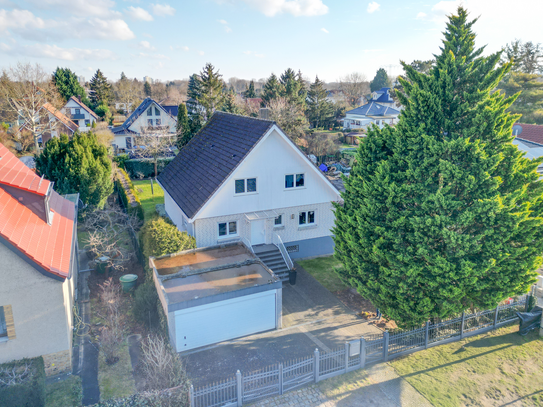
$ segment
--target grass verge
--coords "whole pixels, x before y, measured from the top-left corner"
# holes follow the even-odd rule
[[[453,343],[439,346],[391,361],[397,373],[405,379],[431,402],[435,406],[462,406],[467,405],[488,406],[509,404],[528,406],[543,406],[543,339],[538,337],[538,332],[533,332],[522,338],[518,333],[518,326],[515,325]]]
[[[65,380],[50,384],[46,384],[46,396],[45,407],[67,407],[80,406],[82,402],[82,391],[81,378],[78,376],[72,375]]]
[[[332,256],[327,257],[323,257],[307,260],[298,261],[297,263],[313,276],[317,281],[330,291],[334,292],[350,288],[343,283],[337,274],[334,269],[342,266],[340,262]]]
[[[153,191],[151,188],[151,180],[133,180],[132,183],[133,183],[139,198],[144,211],[144,217],[146,222],[156,213],[155,206],[158,204],[164,204],[164,191],[160,187],[157,182],[153,182]]]
[[[118,362],[112,365],[107,365],[103,354],[99,352],[99,368],[98,377],[101,401],[110,399],[126,397],[135,393],[136,391],[134,379],[132,373],[132,368],[127,343],[123,340],[119,353],[119,358]]]

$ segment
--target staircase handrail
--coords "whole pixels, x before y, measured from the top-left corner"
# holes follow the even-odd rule
[[[246,237],[242,236],[240,236],[239,239],[241,242],[245,244],[254,255],[256,255],[250,242]]]
[[[294,265],[291,258],[286,249],[281,238],[278,234],[274,233],[273,236],[273,243],[277,246],[280,251],[284,261],[288,268],[290,270],[294,269]]]

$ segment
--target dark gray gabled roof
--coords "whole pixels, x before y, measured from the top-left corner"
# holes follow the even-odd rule
[[[215,112],[207,124],[179,153],[175,158],[158,176],[158,180],[166,191],[189,218],[193,217],[204,205],[276,122],[221,112]]]
[[[113,135],[130,134],[139,134],[129,129],[129,128],[136,119],[145,112],[146,112],[148,107],[154,105],[161,109],[161,110],[167,114],[170,114],[166,109],[153,99],[147,96],[142,102],[132,113],[125,121],[121,126],[112,129]]]

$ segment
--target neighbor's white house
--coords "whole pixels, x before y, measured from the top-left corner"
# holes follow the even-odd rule
[[[346,116],[342,119],[343,123],[343,128],[347,130],[352,129],[366,128],[372,124],[376,125],[381,128],[386,124],[393,125],[397,123],[400,112],[398,108],[392,107],[396,105],[389,93],[390,88],[383,88],[380,90],[372,93],[372,98],[368,103],[364,105],[346,112]]]
[[[205,247],[242,239],[248,246],[273,245],[281,240],[292,258],[301,258],[332,254],[334,247],[331,230],[334,226],[335,218],[333,204],[342,200],[339,192],[323,174],[274,122],[265,120],[219,112],[215,112],[210,121],[180,152],[158,177],[158,181],[164,190],[166,212],[181,231],[186,231],[196,239],[197,247]]]
[[[136,144],[135,138],[143,133],[142,132],[154,129],[162,131],[169,135],[174,135],[176,132],[177,119],[170,114],[167,110],[152,98],[147,97],[132,113],[121,126],[112,129],[114,136],[114,140],[113,144],[120,149],[132,149]]]
[[[98,121],[98,117],[96,113],[78,99],[76,97],[72,96],[67,102],[61,110],[68,118],[78,126],[78,130],[82,132],[86,132],[91,128],[94,123]]]

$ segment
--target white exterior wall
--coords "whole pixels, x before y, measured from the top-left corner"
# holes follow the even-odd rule
[[[77,103],[74,100],[70,99],[66,104],[62,110],[64,114],[65,114],[69,117],[76,114],[74,109],[80,109],[80,114],[82,114],[86,117],[83,119],[75,119],[79,121],[79,131],[84,132],[89,131],[91,127],[86,127],[85,120],[89,120],[91,126],[96,120],[92,115]]]
[[[125,149],[127,148],[126,143],[126,138],[132,136],[122,135],[115,135],[114,138],[113,144],[117,145],[117,147],[121,149]],[[134,145],[133,142],[134,142],[132,139],[132,146]]]
[[[0,363],[16,360],[27,357],[34,357],[56,353],[71,349],[72,337],[73,281],[58,281],[44,275],[39,272],[4,245],[0,243],[0,267],[2,279],[0,286],[0,306],[11,305],[13,314],[15,333],[16,338],[0,342]]]
[[[153,119],[153,126],[156,126],[156,119],[161,119],[161,126],[168,126],[170,133],[176,133],[176,120],[174,119],[155,103],[153,103],[130,125],[129,129],[139,134],[142,128],[146,128],[149,126],[148,119]],[[152,109],[153,116],[148,116],[147,112],[149,108],[153,108]],[[160,115],[156,115],[155,108],[159,111]]]
[[[164,194],[165,208],[166,212],[170,218],[180,231],[187,231],[188,234],[193,235],[193,224],[188,224],[188,219],[166,190],[160,186],[164,190]]]

